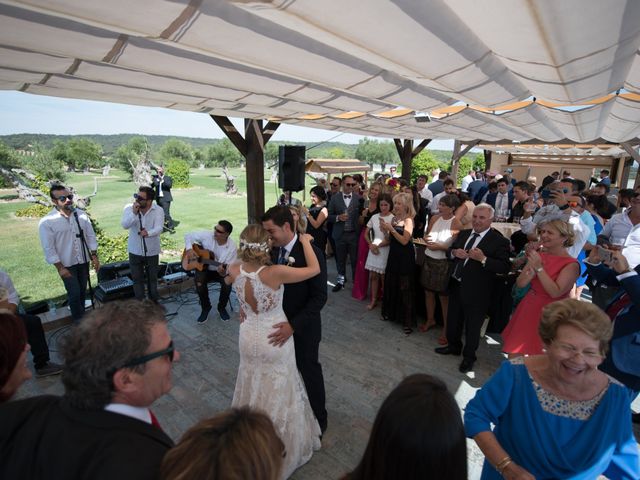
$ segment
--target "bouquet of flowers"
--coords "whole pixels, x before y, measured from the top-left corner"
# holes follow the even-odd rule
[[[386,180],[386,184],[395,190],[396,192],[400,190],[400,185],[397,179],[395,178],[389,178]]]

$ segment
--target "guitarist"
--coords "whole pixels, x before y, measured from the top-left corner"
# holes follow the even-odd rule
[[[193,253],[192,244],[200,244],[202,248],[209,251],[211,259],[221,263],[218,267],[209,265],[207,269],[195,271],[195,284],[201,307],[201,313],[197,320],[199,324],[206,322],[212,306],[209,298],[208,283],[212,281],[220,284],[220,292],[217,309],[222,321],[228,321],[230,316],[226,309],[231,291],[231,285],[227,285],[224,281],[227,265],[236,260],[237,250],[235,243],[229,237],[233,229],[232,224],[226,220],[220,220],[214,228],[213,233],[209,231],[192,232],[185,235],[185,246],[188,255]]]

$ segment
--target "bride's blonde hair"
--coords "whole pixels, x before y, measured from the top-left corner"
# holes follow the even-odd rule
[[[241,261],[249,263],[257,263],[261,265],[271,265],[271,261],[269,241],[269,233],[259,224],[250,224],[241,232],[239,242],[238,257]]]

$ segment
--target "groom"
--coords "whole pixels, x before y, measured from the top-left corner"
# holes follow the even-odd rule
[[[288,321],[274,325],[274,332],[269,335],[270,343],[276,346],[282,346],[293,333],[297,368],[302,376],[312,409],[323,433],[327,427],[327,412],[325,406],[325,392],[322,368],[318,359],[321,336],[321,310],[327,299],[327,271],[323,255],[317,247],[312,246],[320,264],[321,272],[313,278],[298,283],[285,285],[283,308]],[[293,218],[289,207],[276,206],[268,210],[262,217],[262,224],[272,239],[272,259],[274,263],[287,264],[298,268],[306,266],[304,251],[295,231]]]

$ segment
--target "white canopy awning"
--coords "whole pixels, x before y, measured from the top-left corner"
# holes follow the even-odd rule
[[[640,133],[640,2],[629,0],[321,0],[108,0],[0,0],[0,88],[53,96],[107,101],[247,118],[267,118],[286,123],[373,136],[400,138],[449,138],[486,141],[539,139],[550,142],[566,139],[582,143],[599,138],[616,143],[636,138]],[[413,112],[430,112],[431,122],[416,123]]]

